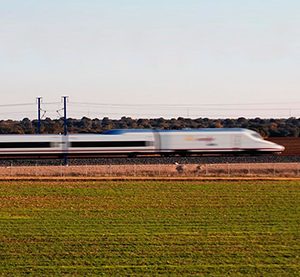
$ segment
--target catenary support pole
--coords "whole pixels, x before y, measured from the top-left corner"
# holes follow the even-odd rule
[[[64,96],[62,97],[64,101],[64,135],[67,135],[67,110],[66,105],[68,96]]]
[[[38,103],[38,134],[41,134],[41,101],[42,97],[38,97],[37,99]]]
[[[64,136],[68,135],[67,134],[67,107],[66,109],[67,104],[66,106],[68,96],[64,96],[62,97],[64,101]],[[64,161],[65,167],[68,163],[67,158],[67,154],[65,155],[64,156]],[[66,143],[66,140],[65,141]]]

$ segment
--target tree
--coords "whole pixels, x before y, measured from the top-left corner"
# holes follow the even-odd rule
[[[20,122],[21,128],[22,128],[24,133],[27,134],[34,134],[36,132],[34,126],[33,126],[31,121],[27,118],[25,118]]]

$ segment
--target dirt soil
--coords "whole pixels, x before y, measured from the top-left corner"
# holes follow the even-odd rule
[[[256,163],[240,164],[195,164],[177,165],[173,164],[149,165],[91,165],[69,166],[18,166],[0,167],[0,178],[13,177],[99,177],[171,177],[169,178],[178,177],[288,177],[295,178],[300,176],[300,163]]]
[[[266,140],[282,145],[286,147],[285,151],[282,154],[282,155],[287,156],[300,156],[300,138],[282,138],[278,137],[276,138],[270,138],[266,139]]]

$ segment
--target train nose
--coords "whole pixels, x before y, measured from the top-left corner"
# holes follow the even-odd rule
[[[265,141],[269,146],[272,152],[280,153],[284,151],[285,149],[285,147],[276,143],[269,141]]]
[[[275,147],[278,152],[283,152],[285,149],[285,147],[281,145],[276,144],[276,147]]]
[[[285,149],[285,147],[281,145],[279,145],[280,150],[282,153]]]

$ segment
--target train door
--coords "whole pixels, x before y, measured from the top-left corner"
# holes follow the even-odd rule
[[[154,146],[155,150],[153,151],[157,152],[160,152],[161,150],[161,139],[159,131],[155,130],[153,130],[154,140]]]
[[[234,150],[235,150],[239,151],[241,147],[241,135],[239,134],[233,134],[231,137],[231,146],[233,149]]]
[[[69,145],[67,144],[69,144],[68,139],[68,135],[62,135],[62,150],[63,154],[68,154]]]

